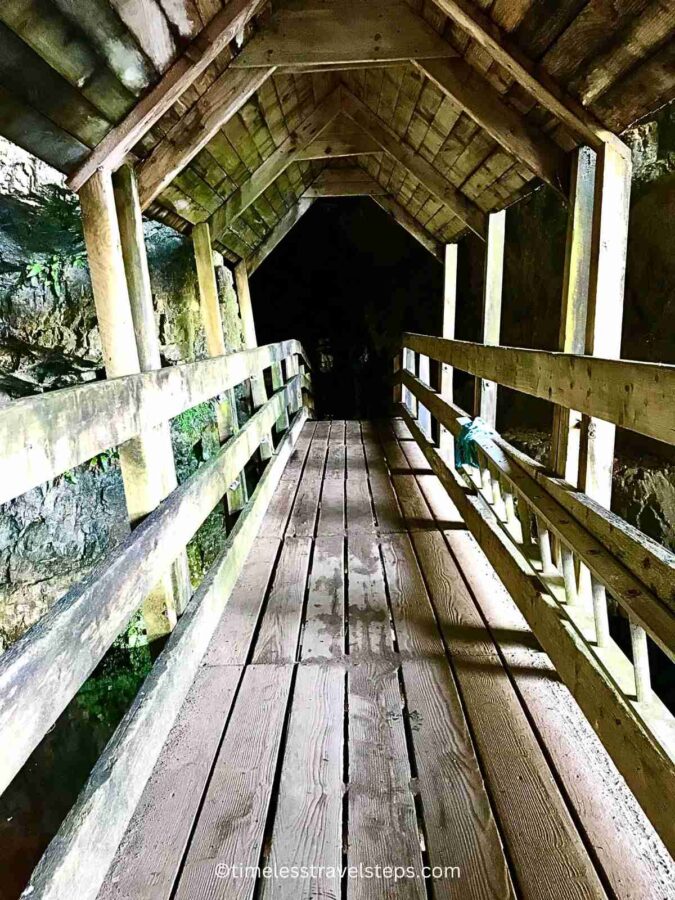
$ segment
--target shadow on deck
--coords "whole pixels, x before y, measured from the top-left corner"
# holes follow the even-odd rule
[[[475,542],[403,424],[381,426],[355,422],[307,423],[281,480],[242,573],[99,894],[99,898],[339,898],[511,898],[666,897],[671,889],[672,865],[654,831]]]

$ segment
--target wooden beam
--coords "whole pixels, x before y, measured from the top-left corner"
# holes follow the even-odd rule
[[[457,297],[458,243],[445,244],[444,265],[444,281],[442,327],[442,338],[452,340],[455,336]],[[439,392],[442,399],[446,402],[452,403],[454,399],[454,376],[453,367],[445,363],[440,363],[440,377]],[[439,447],[441,455],[446,462],[454,466],[454,438],[445,426],[441,425],[439,429]]]
[[[282,66],[309,66],[351,63],[369,64],[385,61],[406,61],[412,58],[442,57],[454,55],[454,50],[437,33],[402,0],[369,0],[368,4],[355,0],[284,0],[261,29],[246,45],[234,63],[237,67]]]
[[[670,444],[675,444],[675,408],[671,400],[675,393],[675,365],[649,363],[584,356],[575,356],[553,352],[500,346],[488,347],[481,344],[406,333],[404,337],[405,345],[471,374],[492,380],[506,387],[565,406]]]
[[[325,168],[304,192],[303,197],[312,198],[328,198],[348,196],[371,196],[386,195],[386,190],[380,185],[363,169],[359,166],[336,169]]]
[[[212,359],[165,368],[155,371],[89,383],[15,401],[0,411],[0,432],[4,436],[0,458],[0,502],[8,501],[113,447],[118,446],[189,409],[243,382],[252,374],[296,354],[305,354],[298,341],[287,341]]]
[[[435,5],[473,39],[494,60],[511,74],[515,81],[527,90],[533,98],[573,132],[580,142],[587,143],[595,150],[599,150],[604,143],[622,144],[617,137],[594,118],[592,114],[579,103],[564,92],[546,72],[522,54],[502,33],[492,20],[467,0],[434,0]]]
[[[204,93],[193,107],[176,123],[145,160],[138,165],[139,190],[142,208],[146,209],[151,203],[208,143],[211,139],[239,110],[273,72],[273,68],[266,68],[249,71],[235,70],[229,67]]]
[[[454,58],[445,60],[413,60],[413,64],[447,96],[507,151],[528,167],[530,171],[566,197],[569,185],[569,163],[565,152],[545,134],[530,126],[520,114],[503,100],[488,81],[463,59]]]
[[[179,59],[169,68],[158,84],[143,97],[120,123],[113,128],[69,178],[66,185],[77,192],[98,168],[115,170],[132,149],[229,44],[256,12],[263,0],[231,0],[201,31]]]
[[[375,140],[385,152],[405,168],[421,183],[423,187],[444,204],[481,238],[485,239],[487,231],[487,218],[485,213],[459,191],[427,161],[401,140],[398,136],[384,121],[380,119],[361,101],[343,86],[342,93],[343,110]]]
[[[115,200],[132,317],[141,372],[161,370],[160,344],[155,317],[139,199],[133,167],[124,164],[116,173],[113,180]],[[158,433],[154,442],[156,455],[152,462],[161,477],[161,500],[177,487],[177,478],[169,422],[165,421],[156,427]],[[171,565],[171,577],[173,601],[178,615],[183,612],[191,594],[191,588],[187,556],[184,550]]]
[[[583,147],[575,151],[572,172],[566,244],[566,250],[558,349],[564,353],[579,355],[584,353],[589,287],[595,168],[595,153],[588,148]],[[577,411],[556,405],[554,409],[550,460],[551,470],[576,485],[578,477],[581,424],[581,416]]]
[[[207,352],[210,357],[218,357],[226,355],[227,351],[224,334],[209,227],[207,223],[200,223],[193,228],[192,236],[199,290],[201,318],[205,333]],[[230,388],[219,396],[216,408],[217,425],[221,444],[239,431],[239,425],[234,387]],[[230,512],[234,512],[242,508],[246,501],[246,488],[245,479],[239,479],[238,485],[227,493],[227,507]]]
[[[488,235],[486,251],[482,320],[483,343],[488,346],[498,345],[500,338],[506,216],[506,210],[489,215]],[[497,406],[497,384],[493,381],[477,378],[475,395],[474,414],[481,417],[491,428],[496,428]]]
[[[376,141],[367,134],[341,112],[336,119],[327,127],[299,153],[297,160],[319,160],[370,154],[380,152],[380,148]]]
[[[604,144],[597,154],[591,248],[588,313],[586,323],[586,353],[605,358],[619,359],[621,347],[632,165],[629,151],[622,145]],[[582,423],[582,433],[579,487],[595,500],[609,509],[611,502],[615,433],[614,423],[594,419]],[[597,383],[592,390],[598,391]],[[658,415],[653,409],[651,415]]]
[[[189,541],[255,451],[262,436],[271,428],[296,388],[289,384],[251,418],[234,437],[206,462],[133,532],[109,554],[91,575],[75,586],[31,629],[0,658],[0,792],[4,790],[135,613],[141,601],[173,558]]]
[[[234,272],[236,290],[243,330],[244,346],[248,349],[253,349],[257,347],[257,337],[247,270],[245,261],[241,260],[235,267]],[[267,402],[267,392],[262,371],[250,375],[251,394],[252,402],[255,409],[262,407]],[[262,441],[260,447],[260,454],[262,459],[269,459],[273,451],[271,432],[269,432]]]
[[[340,110],[340,90],[338,88],[330,94],[256,170],[247,181],[243,183],[211,217],[209,223],[214,239],[217,240],[248,207],[294,162],[299,158],[300,151],[334,120]]]
[[[443,259],[442,244],[416,221],[401,205],[393,196],[379,194],[372,197],[373,201],[392,217],[402,227],[441,263]]]
[[[269,255],[283,240],[312,205],[315,200],[301,198],[280,220],[268,236],[253,252],[246,260],[246,268],[250,277]]]

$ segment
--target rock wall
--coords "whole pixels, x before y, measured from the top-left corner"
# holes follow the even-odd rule
[[[0,138],[0,407],[20,397],[103,377],[100,343],[76,199],[64,189],[61,175]],[[128,531],[123,486],[114,450],[0,507],[0,650],[13,641],[74,583],[81,579]],[[161,224],[146,222],[145,233],[161,351],[165,365],[202,358],[205,354],[191,242]],[[172,435],[179,479],[184,481],[217,446],[214,409],[208,403],[173,420]],[[213,559],[224,537],[223,515],[216,512],[200,531],[188,554],[195,580]],[[219,272],[220,299],[231,309],[235,289],[228,269]],[[232,346],[241,347],[240,325],[228,317]]]

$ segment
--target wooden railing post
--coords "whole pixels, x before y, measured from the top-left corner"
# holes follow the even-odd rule
[[[137,184],[133,168],[126,164],[118,170],[113,179],[114,192],[127,285],[140,368],[142,372],[158,370],[162,368],[159,341],[155,319],[150,280]],[[158,433],[155,444],[157,455],[153,461],[162,479],[162,500],[177,487],[177,481],[169,421],[157,427]],[[174,600],[178,615],[184,611],[191,593],[190,579],[187,555],[184,550],[174,562],[171,569]]]
[[[235,267],[234,271],[236,288],[244,337],[244,344],[247,349],[252,349],[258,346],[249,284],[246,263],[242,260]],[[252,401],[255,409],[260,408],[267,401],[267,393],[263,373],[250,378]],[[273,452],[271,434],[263,440],[260,446],[260,455],[263,460],[269,459]]]
[[[208,223],[204,222],[196,225],[193,229],[192,235],[199,290],[201,316],[206,338],[207,353],[211,357],[223,356],[227,353],[220,307],[212,245]],[[239,431],[239,426],[234,389],[229,389],[219,397],[216,410],[220,442],[223,443]],[[245,476],[242,472],[227,494],[227,508],[232,513],[242,508],[247,498]]]
[[[588,302],[596,154],[587,147],[581,147],[575,152],[571,176],[571,190],[569,207],[564,276],[558,347],[563,353],[584,354]],[[577,483],[578,475],[581,426],[581,414],[555,404],[554,408],[550,458],[550,469],[573,484]]]
[[[140,365],[120,237],[111,173],[99,170],[84,184],[79,193],[82,213],[83,228],[104,361],[108,379],[138,373]],[[129,519],[132,527],[158,506],[164,497],[165,475],[157,464],[157,458],[166,457],[165,433],[154,428],[119,446],[119,456]],[[175,624],[177,613],[170,570],[169,569],[143,603],[143,616],[148,637],[151,641],[169,632]]]
[[[483,343],[487,345],[499,345],[500,336],[505,232],[506,210],[489,215],[486,254],[485,277],[483,308]],[[494,428],[496,424],[497,398],[497,383],[478,378],[475,387],[474,414],[481,417],[487,424]]]
[[[454,339],[455,335],[457,284],[458,245],[454,243],[445,245],[443,310],[442,317],[442,337],[448,339]],[[441,398],[448,402],[453,402],[454,398],[453,381],[453,367],[446,363],[440,363],[440,383],[439,387]],[[444,426],[439,425],[439,445],[441,454],[444,460],[454,466],[454,438]]]
[[[604,145],[598,153],[596,168],[589,288],[589,297],[585,345],[586,354],[613,359],[620,358],[622,330],[632,164],[629,149],[617,141]],[[604,420],[584,418],[582,429],[579,487],[592,498],[609,509],[611,504],[612,482],[615,435],[615,425]]]

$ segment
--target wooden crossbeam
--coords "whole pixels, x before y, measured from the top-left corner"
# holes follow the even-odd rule
[[[310,66],[333,64],[367,64],[385,61],[401,61],[413,58],[445,57],[454,55],[454,50],[420,17],[415,14],[404,0],[369,0],[368,4],[360,0],[283,0],[268,21],[249,42],[233,64],[238,67],[281,66]]]
[[[341,112],[333,123],[325,128],[318,137],[310,142],[298,155],[297,160],[316,160],[355,156],[379,152],[380,148],[376,141],[368,135],[358,126]]]
[[[303,198],[285,214],[268,236],[246,260],[247,274],[252,275],[272,251],[276,248],[313,204],[315,200]]]
[[[566,197],[569,184],[569,162],[564,151],[542,132],[533,129],[516,110],[506,104],[486,79],[461,58],[443,60],[414,60],[413,64],[443,92],[501,145],[506,150],[522,162],[536,175]]]
[[[508,41],[496,24],[486,15],[482,13],[468,0],[433,0],[436,6],[474,40],[492,59],[509,72],[514,79],[528,91],[535,100],[547,109],[577,136],[580,142],[585,142],[598,151],[605,142],[623,146],[622,142],[610,131],[597,121],[592,114],[579,103],[564,92],[544,70],[537,66]]]
[[[374,196],[386,194],[386,190],[373,179],[365,170],[358,166],[348,168],[334,169],[327,168],[323,170],[305,192],[303,196],[310,198],[353,196]]]
[[[253,70],[235,70],[229,67],[206,91],[186,115],[180,119],[146,159],[138,167],[139,192],[142,208],[146,208],[190,162],[218,131],[244,104],[260,87],[274,71],[272,67]]]
[[[205,70],[244,27],[261,5],[262,0],[230,0],[224,9],[218,12],[167,71],[157,85],[139,101],[123,120],[111,130],[86,159],[71,175],[66,184],[76,192],[98,168],[116,169],[130,151]]]
[[[385,152],[405,168],[434,196],[443,203],[469,227],[476,234],[484,240],[487,232],[487,218],[485,213],[459,191],[435,168],[409,146],[399,139],[398,135],[382,120],[378,117],[361,101],[343,86],[342,91],[342,109],[375,140]]]
[[[248,180],[242,184],[210,218],[209,223],[213,237],[216,241],[232,224],[293,162],[297,161],[302,150],[333,121],[340,111],[340,90],[338,88],[328,96],[256,170]]]

